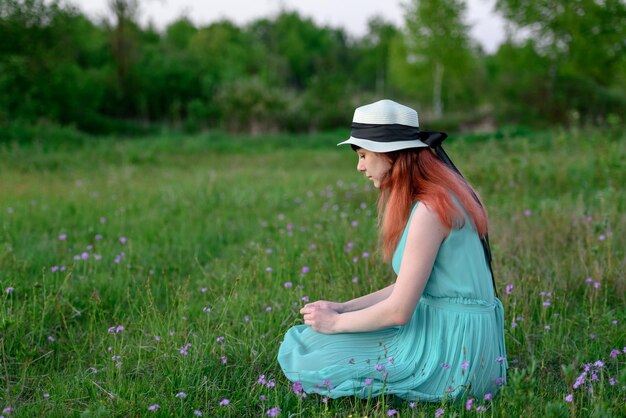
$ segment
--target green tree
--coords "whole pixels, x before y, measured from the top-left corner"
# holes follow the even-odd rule
[[[560,123],[572,121],[572,116],[578,116],[589,122],[602,122],[609,113],[623,114],[626,109],[625,80],[626,66],[626,3],[622,0],[497,0],[497,9],[519,29],[524,29],[533,41],[537,54],[550,62],[550,68],[545,74],[552,86],[550,95],[546,98],[553,109],[551,113],[552,120]]]
[[[476,91],[472,88],[471,76],[477,71],[477,63],[468,34],[469,27],[464,23],[465,2],[461,0],[412,0],[407,4],[405,12],[406,32],[406,39],[405,43],[407,55],[406,60],[410,66],[427,78],[428,83],[422,87],[421,100],[430,99],[435,117],[441,117],[447,104],[453,104],[459,107],[471,104],[476,100]]]

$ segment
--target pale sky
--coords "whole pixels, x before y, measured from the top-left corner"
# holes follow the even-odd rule
[[[238,25],[243,25],[261,17],[268,17],[276,14],[282,9],[298,11],[300,15],[313,19],[320,26],[343,27],[350,35],[361,36],[367,32],[367,22],[370,17],[378,15],[398,26],[403,26],[403,6],[407,0],[140,0],[140,23],[152,22],[159,30],[182,15],[186,15],[193,22],[199,26],[226,18]],[[492,12],[494,0],[467,0],[468,7],[467,20],[471,27],[471,35],[489,52],[493,52],[504,39],[504,21]],[[65,0],[76,5],[91,17],[95,18],[108,17],[108,0]]]

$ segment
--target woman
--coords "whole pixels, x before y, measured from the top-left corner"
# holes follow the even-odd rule
[[[419,132],[418,114],[412,109],[389,100],[383,100],[355,109],[351,138],[339,144],[350,144],[358,155],[357,170],[367,176],[380,191],[379,212],[382,251],[386,261],[390,261],[397,276],[394,284],[373,293],[342,303],[318,301],[305,305],[302,309],[304,324],[289,329],[279,350],[278,360],[287,378],[301,384],[306,393],[318,393],[332,397],[351,396],[363,397],[391,394],[410,400],[434,401],[468,395],[481,397],[489,393],[494,394],[505,379],[506,371],[502,305],[495,295],[488,255],[480,241],[488,234],[486,213],[469,184],[462,178],[439,146],[437,156],[427,144],[440,142],[446,134]]]

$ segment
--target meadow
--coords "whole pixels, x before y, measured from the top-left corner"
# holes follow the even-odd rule
[[[505,328],[509,372],[507,384],[491,399],[468,398],[456,403],[414,403],[389,397],[328,399],[321,395],[304,396],[282,376],[275,357],[285,330],[301,321],[297,310],[309,299],[345,300],[382,287],[394,280],[390,267],[382,262],[377,248],[376,191],[355,169],[357,160],[351,149],[334,147],[348,132],[293,136],[241,137],[212,134],[190,136],[166,135],[137,139],[85,138],[58,144],[42,139],[23,145],[0,141],[0,414],[5,417],[207,416],[211,417],[518,416],[626,416],[626,236],[626,135],[622,132],[557,130],[541,132],[508,131],[451,138],[445,150],[481,195],[490,213],[490,232],[498,292],[505,308]]]

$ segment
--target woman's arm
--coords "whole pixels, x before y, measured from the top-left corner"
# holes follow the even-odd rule
[[[410,223],[404,254],[399,273],[394,286],[383,289],[380,292],[390,289],[390,294],[372,305],[356,311],[341,313],[328,309],[320,308],[303,308],[300,312],[304,314],[305,323],[312,326],[314,330],[325,333],[354,332],[368,331],[406,324],[410,319],[426,285],[439,248],[441,244],[450,231],[442,225],[436,213],[432,211],[424,204],[419,204],[414,213]]]
[[[306,309],[314,307],[318,308],[335,310],[338,313],[342,313],[354,311],[366,308],[375,304],[387,298],[392,292],[394,284],[387,286],[387,287],[366,295],[342,303],[325,301],[323,300],[313,302],[305,305],[302,309]]]

